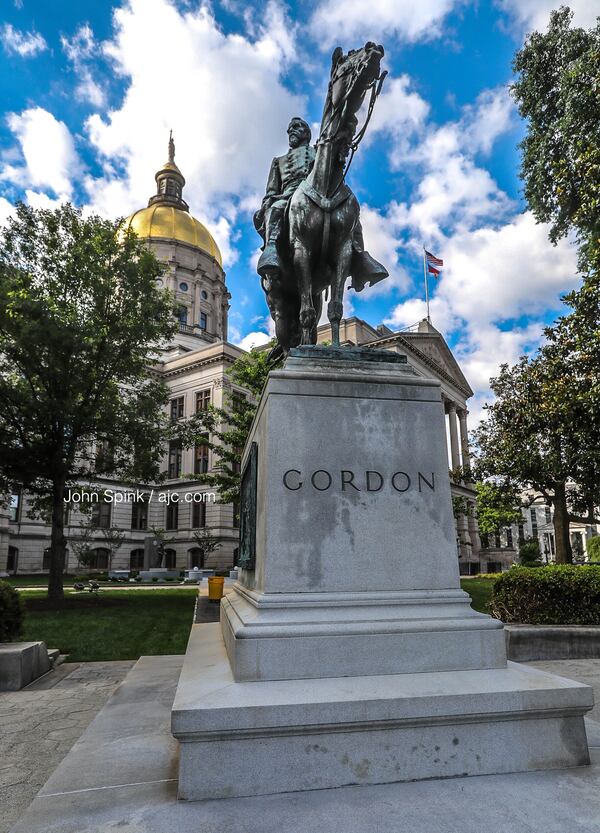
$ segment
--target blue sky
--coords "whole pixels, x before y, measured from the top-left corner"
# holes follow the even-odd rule
[[[0,223],[19,198],[40,207],[68,199],[108,217],[124,216],[144,205],[154,189],[153,174],[165,158],[169,127],[174,129],[178,163],[188,182],[184,193],[193,213],[209,227],[223,251],[232,300],[230,340],[248,346],[267,338],[269,319],[254,267],[259,242],[250,219],[261,198],[271,158],[286,150],[286,124],[292,115],[302,115],[318,130],[331,52],[338,43],[346,50],[372,39],[385,45],[388,76],[367,136],[347,178],[360,200],[367,247],[390,270],[390,278],[373,289],[346,296],[346,313],[401,330],[425,315],[421,251],[424,244],[446,261],[442,278],[432,286],[431,319],[447,338],[477,394],[471,406],[475,416],[488,395],[488,381],[503,361],[512,362],[539,343],[543,326],[560,312],[560,295],[577,284],[574,252],[566,241],[554,249],[522,203],[517,144],[524,131],[510,98],[511,59],[528,30],[544,28],[554,3],[543,0],[369,0],[314,0],[302,3],[174,0],[129,0],[77,3],[67,0],[3,0],[0,23]],[[573,0],[576,24],[593,25],[596,0]]]

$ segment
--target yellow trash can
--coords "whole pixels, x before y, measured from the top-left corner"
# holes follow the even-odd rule
[[[220,576],[208,576],[208,599],[212,602],[219,602],[223,596],[224,592],[224,577]]]

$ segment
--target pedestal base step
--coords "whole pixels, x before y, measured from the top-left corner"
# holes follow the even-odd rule
[[[330,788],[353,784],[375,784],[432,778],[512,772],[583,765],[590,762],[583,716],[593,705],[593,692],[588,686],[511,663],[502,669],[238,683],[233,679],[218,624],[193,627],[172,712],[172,732],[180,742],[179,798],[193,800]]]

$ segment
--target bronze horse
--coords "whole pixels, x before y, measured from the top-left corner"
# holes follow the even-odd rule
[[[347,277],[352,275],[352,285],[357,291],[388,276],[388,272],[364,250],[358,201],[344,180],[353,155],[365,131],[386,73],[379,72],[384,48],[368,42],[363,48],[345,53],[338,47],[333,53],[330,79],[313,166],[307,176],[298,186],[288,201],[287,232],[282,234],[278,247],[282,267],[279,271],[260,270],[270,312],[275,322],[278,345],[273,352],[287,354],[289,348],[301,344],[316,344],[317,326],[325,290],[331,291],[327,312],[332,331],[332,343],[339,346],[339,324],[342,317],[344,284]],[[357,114],[369,90],[371,94],[365,125],[357,134]]]

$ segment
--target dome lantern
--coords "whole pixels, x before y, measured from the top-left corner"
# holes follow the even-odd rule
[[[189,207],[182,197],[182,191],[185,184],[185,179],[175,163],[175,147],[171,129],[170,134],[168,148],[168,161],[156,172],[155,177],[157,185],[157,193],[149,199],[148,206],[159,204],[172,205],[184,211],[189,211]]]

